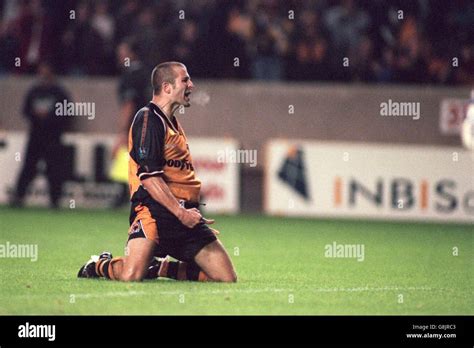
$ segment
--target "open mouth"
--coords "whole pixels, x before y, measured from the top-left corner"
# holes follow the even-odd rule
[[[189,100],[190,99],[191,91],[186,91],[184,94],[186,100]]]

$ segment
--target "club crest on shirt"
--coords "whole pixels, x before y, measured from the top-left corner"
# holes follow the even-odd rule
[[[139,152],[138,154],[140,159],[145,159],[147,155],[147,149],[143,147],[141,147],[139,148]]]
[[[134,222],[130,228],[129,234],[131,235],[137,233],[139,233],[141,229],[141,227],[139,221],[135,221],[137,222]]]

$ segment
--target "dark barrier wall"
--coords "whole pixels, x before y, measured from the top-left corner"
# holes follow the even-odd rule
[[[269,137],[286,137],[328,140],[456,145],[460,143],[458,137],[441,135],[439,131],[439,105],[442,98],[469,98],[469,88],[427,87],[419,86],[290,84],[266,83],[195,81],[195,94],[207,94],[209,99],[206,105],[198,105],[199,101],[180,115],[188,135],[206,136],[227,135],[240,139],[244,147],[259,150]],[[90,121],[83,117],[74,119],[75,129],[79,131],[106,133],[113,133],[118,112],[116,92],[116,79],[74,79],[68,78],[62,80],[62,84],[69,89],[75,101],[95,103],[96,118]],[[2,129],[25,129],[25,123],[20,113],[23,98],[28,87],[32,82],[31,78],[11,78],[0,79],[0,123]],[[414,120],[409,117],[381,117],[380,112],[380,103],[389,101],[420,102],[420,119]]]

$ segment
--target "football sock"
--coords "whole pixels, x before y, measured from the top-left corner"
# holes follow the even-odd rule
[[[171,261],[167,259],[163,259],[153,264],[149,267],[146,279],[154,279],[160,277],[164,277],[173,279],[177,280],[200,281],[207,281],[208,279],[207,275],[205,274],[195,262],[187,263],[179,261]]]
[[[109,279],[114,280],[116,279],[114,275],[113,269],[113,265],[114,263],[122,260],[121,256],[116,258],[110,259],[100,259],[96,264],[96,273],[101,277],[102,277]]]

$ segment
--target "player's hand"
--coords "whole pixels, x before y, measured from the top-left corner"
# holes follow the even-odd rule
[[[216,236],[220,234],[221,233],[217,230],[213,228],[210,228],[210,230],[215,234],[213,235],[217,235]]]
[[[216,221],[213,219],[209,219],[203,217],[201,218],[201,222],[202,222],[208,225],[212,224]],[[209,227],[209,228],[216,236],[220,234],[221,233],[217,230],[213,228]]]
[[[194,208],[188,209],[183,209],[185,208],[181,209],[178,218],[186,227],[191,228],[195,227],[200,221],[201,223],[202,216],[198,209]]]
[[[201,219],[201,223],[202,222],[209,225],[210,224],[212,224],[216,221],[213,219],[209,219],[202,217]]]

